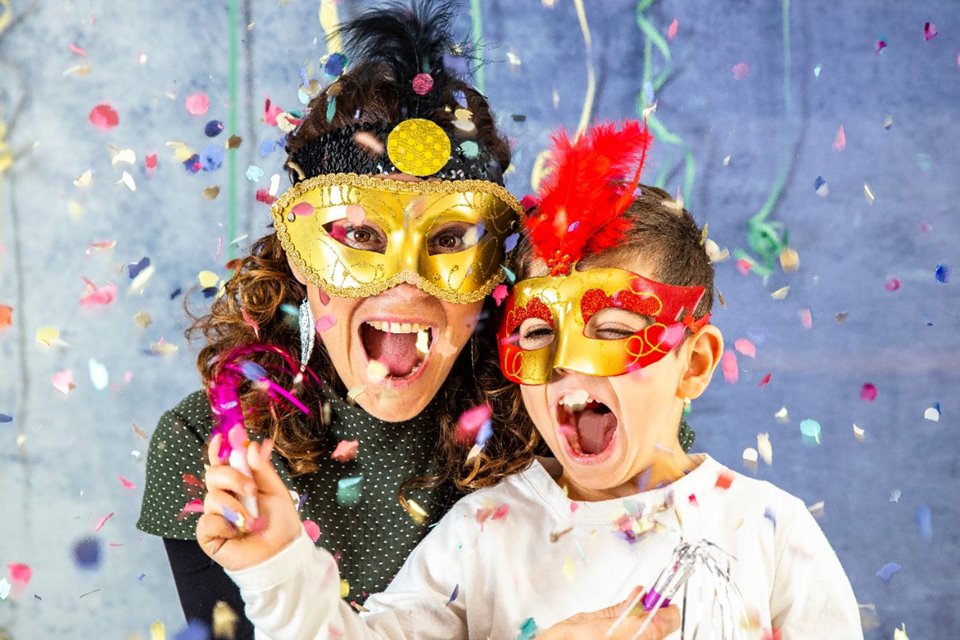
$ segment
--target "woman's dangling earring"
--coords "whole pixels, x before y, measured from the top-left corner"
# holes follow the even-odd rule
[[[300,374],[304,372],[309,362],[314,346],[316,334],[315,323],[314,317],[308,299],[304,298],[299,308],[299,323],[301,350],[300,357]]]

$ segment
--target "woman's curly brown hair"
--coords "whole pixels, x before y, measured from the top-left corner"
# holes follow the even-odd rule
[[[485,303],[484,320],[460,355],[437,395],[441,424],[435,475],[410,479],[400,487],[400,496],[410,488],[430,488],[453,482],[462,491],[492,485],[505,476],[527,467],[540,443],[520,403],[499,371],[495,333],[499,312],[489,297]],[[306,288],[294,277],[275,232],[255,241],[248,255],[236,262],[234,276],[227,282],[224,294],[214,301],[208,314],[195,318],[186,335],[191,339],[202,336],[206,342],[196,361],[204,382],[208,387],[217,375],[222,356],[239,346],[257,344],[273,345],[293,354],[300,352],[298,323],[282,309],[286,304],[297,308],[306,295]],[[383,66],[362,62],[335,82],[336,112],[331,120],[326,119],[329,87],[310,101],[308,113],[287,142],[288,158],[305,144],[330,131],[360,123],[394,123],[403,119],[393,95],[396,89]],[[306,419],[293,409],[276,409],[262,402],[262,394],[250,384],[240,391],[249,429],[274,439],[277,451],[288,460],[295,474],[310,473],[318,468],[318,459],[329,455],[322,445],[324,427],[316,413]],[[448,90],[463,92],[473,115],[477,138],[507,167],[510,160],[509,143],[499,135],[486,99],[466,83],[454,79]],[[485,403],[493,410],[493,436],[486,442],[482,454],[465,464],[469,447],[456,438],[459,417],[466,409]],[[309,365],[320,378],[342,396],[345,390],[320,340]],[[257,352],[249,357],[269,371],[282,367],[280,356],[270,352]],[[300,398],[309,407],[319,407],[323,400],[317,385],[306,385],[299,390]],[[447,123],[453,116],[441,108],[432,119]],[[297,181],[296,169],[288,165],[291,181]]]

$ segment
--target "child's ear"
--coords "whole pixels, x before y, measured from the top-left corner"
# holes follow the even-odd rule
[[[713,325],[707,324],[700,329],[696,334],[688,338],[688,343],[684,352],[687,358],[687,365],[677,388],[677,397],[695,399],[701,395],[709,384],[715,369],[719,363],[723,350],[723,337],[719,329]]]
[[[292,273],[298,282],[305,286],[308,284],[306,279],[290,258],[289,254],[286,254],[287,260],[288,265]]]

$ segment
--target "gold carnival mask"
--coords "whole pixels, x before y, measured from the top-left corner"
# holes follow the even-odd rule
[[[516,284],[507,302],[499,334],[501,369],[507,379],[522,384],[546,384],[555,368],[563,368],[595,376],[616,376],[648,366],[660,360],[683,340],[687,328],[695,331],[709,321],[709,314],[695,321],[692,314],[706,290],[701,286],[673,286],[651,280],[632,272],[616,268],[597,268],[581,271],[573,270],[570,275],[530,278]],[[613,316],[609,315],[611,309],[620,310]]]
[[[410,283],[443,300],[456,303],[470,303],[481,299],[503,280],[504,244],[524,209],[502,186],[483,180],[462,180],[402,181],[351,174],[318,175],[297,184],[280,197],[272,207],[276,230],[282,245],[296,267],[314,284],[329,294],[349,298],[373,296],[401,283]]]

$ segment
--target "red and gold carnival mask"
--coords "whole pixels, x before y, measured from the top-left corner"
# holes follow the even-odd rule
[[[272,209],[277,235],[293,263],[311,282],[331,295],[351,298],[372,296],[401,283],[410,283],[443,300],[456,303],[470,303],[481,299],[503,280],[504,245],[524,209],[502,186],[485,180],[439,180],[408,182],[350,174],[328,174],[311,178],[295,185],[275,202]]]
[[[673,286],[651,280],[632,272],[616,268],[595,268],[582,271],[573,270],[569,275],[531,278],[518,282],[508,299],[499,333],[500,362],[505,378],[521,384],[545,384],[556,367],[597,376],[617,376],[654,364],[682,342],[687,328],[695,329],[708,321],[708,316],[695,321],[692,314],[706,290],[700,286]],[[607,309],[619,309],[631,313],[630,327],[638,329],[631,334],[623,322],[616,323],[619,328],[612,334],[599,323]]]

